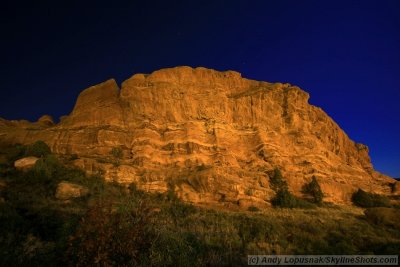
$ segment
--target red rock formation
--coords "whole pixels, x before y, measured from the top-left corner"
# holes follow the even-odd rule
[[[40,139],[48,143],[54,152],[62,154],[77,154],[81,157],[75,163],[90,171],[103,170],[107,178],[126,183],[136,182],[140,188],[151,191],[166,191],[171,184],[179,196],[187,201],[211,203],[222,201],[266,206],[275,193],[269,188],[268,173],[276,167],[280,168],[288,182],[290,190],[299,195],[301,187],[315,175],[320,183],[328,201],[347,203],[353,191],[358,188],[379,193],[390,193],[390,184],[394,180],[373,170],[366,145],[354,143],[323,110],[308,103],[309,95],[298,87],[288,84],[261,82],[243,78],[235,71],[220,72],[203,68],[177,67],[156,71],[149,75],[137,74],[123,82],[121,91],[113,79],[84,90],[79,96],[72,113],[55,126],[0,121],[0,137],[2,143],[30,143]],[[123,156],[119,167],[104,161],[113,161],[110,151],[115,147],[122,148]]]

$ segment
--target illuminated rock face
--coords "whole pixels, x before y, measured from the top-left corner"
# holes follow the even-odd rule
[[[127,183],[134,182],[143,190],[164,192],[172,187],[182,199],[197,203],[231,203],[242,205],[266,206],[274,194],[269,185],[269,172],[275,168],[281,169],[291,191],[299,195],[302,185],[311,180],[312,175],[316,176],[326,196],[325,200],[337,203],[348,203],[352,193],[358,188],[379,193],[391,193],[390,184],[394,180],[373,170],[366,145],[354,143],[323,110],[308,103],[309,95],[298,87],[288,84],[261,82],[243,78],[235,71],[220,72],[203,68],[177,67],[156,71],[151,74],[137,74],[124,81],[121,90],[113,79],[84,90],[79,96],[72,112],[57,125],[7,121],[0,121],[0,136],[2,143],[30,143],[40,139],[49,144],[54,152],[61,154],[76,154],[80,157],[74,163],[90,172],[103,171],[107,179]],[[118,164],[111,164],[115,160],[109,152],[117,146],[123,151]]]
[[[22,170],[26,170],[32,168],[36,163],[39,159],[39,158],[31,156],[32,157],[25,157],[18,160],[14,162],[14,167],[17,169]]]

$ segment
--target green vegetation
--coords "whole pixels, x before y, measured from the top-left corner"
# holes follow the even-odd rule
[[[396,208],[380,207],[376,207],[372,208],[367,208],[364,212],[366,219],[370,222],[379,226],[383,225],[395,228],[395,229],[400,230],[400,223],[399,225],[400,217],[400,209]]]
[[[283,190],[287,190],[288,188],[287,183],[284,179],[280,170],[281,169],[275,168],[272,174],[271,176],[270,174],[270,184],[273,190],[276,192]]]
[[[304,200],[298,198],[293,195],[286,189],[282,189],[277,192],[275,197],[273,198],[271,202],[273,206],[277,207],[288,208],[311,208],[315,206]]]
[[[144,202],[136,201],[139,199],[131,199],[125,198],[123,204],[119,203],[118,210],[114,212],[112,204],[108,201],[102,201],[96,202],[94,206],[89,208],[84,217],[79,224],[74,234],[69,237],[67,253],[68,262],[76,266],[90,266],[96,263],[102,266],[137,266],[146,255],[142,255],[151,247],[153,241],[156,237],[153,230],[154,226],[153,220],[154,218]]]
[[[313,206],[312,204],[304,200],[298,198],[293,195],[288,191],[288,187],[287,183],[283,177],[280,170],[276,167],[270,177],[270,183],[272,188],[276,193],[275,197],[270,201],[274,207],[289,208],[312,208]]]
[[[119,147],[114,147],[113,149],[112,147],[111,154],[112,154],[114,158],[119,159],[121,159],[123,155],[122,149]]]
[[[56,185],[62,180],[94,184],[94,178],[86,177],[83,171],[70,167],[65,166],[53,155],[48,153],[49,149],[43,142],[37,142],[30,146],[18,146],[11,148],[6,148],[2,151],[8,151],[7,157],[9,161],[3,165],[0,180],[6,185],[1,191],[0,196],[3,200],[0,204],[0,266],[12,265],[23,266],[31,266],[54,265],[57,261],[58,254],[65,248],[66,244],[65,240],[72,231],[79,219],[83,215],[82,204],[82,200],[78,199],[69,206],[65,208],[54,196]],[[41,157],[32,168],[27,171],[19,171],[13,168],[13,160],[27,155],[33,155]]]
[[[249,206],[248,209],[248,211],[255,212],[261,211],[260,210],[260,209],[254,206]]]
[[[73,161],[74,160],[79,159],[79,156],[76,154],[71,154],[69,160]]]
[[[39,140],[40,141],[37,141],[31,145],[27,146],[25,152],[25,156],[44,157],[52,153],[48,145],[44,142]]]
[[[43,157],[48,155],[52,153],[49,147],[45,142],[41,141],[36,141],[36,142],[30,145],[25,146],[20,144],[17,144],[13,146],[2,148],[3,152],[10,163],[18,159],[25,157],[32,156],[39,157]]]
[[[373,207],[389,207],[390,205],[389,200],[387,197],[367,192],[361,189],[360,189],[352,195],[352,202],[356,205],[360,207],[368,208]]]
[[[310,196],[313,203],[320,204],[322,203],[323,197],[324,196],[320,186],[315,176],[312,176],[312,178],[311,182],[303,186],[303,188],[302,192],[305,194]]]
[[[26,146],[24,146],[20,144],[16,144],[16,145],[8,147],[2,148],[4,154],[9,162],[12,162],[25,156]]]
[[[0,266],[194,266],[247,266],[247,254],[398,254],[400,250],[400,232],[391,225],[370,223],[359,208],[327,206],[310,209],[278,209],[260,210],[255,207],[249,207],[247,211],[237,212],[222,211],[197,207],[182,202],[176,197],[172,182],[167,193],[150,194],[138,190],[134,183],[127,187],[112,183],[105,183],[101,177],[87,176],[81,170],[64,165],[55,155],[49,154],[42,157],[31,170],[23,172],[15,170],[11,161],[0,165],[0,181],[6,184],[0,192],[0,242]],[[67,202],[56,199],[54,195],[56,184],[64,180],[83,185],[91,189],[88,196],[71,200]],[[302,204],[283,187],[277,194],[277,198],[287,206],[296,207]]]
[[[115,161],[112,163],[116,166],[119,166],[120,164],[120,160],[121,160],[123,156],[123,152],[121,148],[119,147],[113,147],[111,151],[112,152],[110,152],[113,157]]]

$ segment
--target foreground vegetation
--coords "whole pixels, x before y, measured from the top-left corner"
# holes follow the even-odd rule
[[[4,185],[1,190],[0,217],[0,266],[52,266],[56,265],[80,266],[247,266],[247,254],[398,254],[400,250],[400,231],[393,226],[369,222],[361,208],[351,207],[340,207],[322,204],[298,208],[272,208],[260,211],[230,212],[195,207],[181,202],[171,191],[165,194],[150,194],[139,191],[133,184],[128,188],[112,183],[105,183],[100,176],[86,176],[82,171],[68,166],[68,161],[62,162],[49,152],[35,154],[41,158],[31,170],[23,172],[15,170],[11,164],[16,158],[33,153],[36,149],[20,147],[18,153],[14,150],[6,150],[6,158],[0,167],[0,180]],[[59,200],[54,197],[56,185],[61,181],[69,181],[89,187],[90,195],[67,201]],[[314,179],[304,191],[311,194],[315,203],[320,202],[322,196]],[[286,194],[285,185],[276,173],[277,193]],[[293,200],[291,195],[283,195],[283,203],[298,206],[298,199]]]

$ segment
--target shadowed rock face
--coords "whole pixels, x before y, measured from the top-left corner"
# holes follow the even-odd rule
[[[262,82],[242,78],[240,74],[232,71],[220,72],[203,68],[178,67],[156,71],[151,74],[137,74],[124,81],[121,90],[113,79],[84,90],[79,96],[72,113],[56,125],[0,120],[0,137],[2,143],[30,143],[40,139],[49,144],[54,152],[62,154],[77,154],[80,158],[74,162],[90,172],[103,171],[107,179],[114,180],[124,183],[136,182],[138,187],[150,191],[166,191],[169,184],[183,200],[201,203],[231,202],[237,204],[265,206],[274,195],[269,186],[269,172],[277,167],[281,169],[292,193],[300,194],[301,187],[315,174],[329,202],[347,203],[352,193],[358,188],[379,193],[390,193],[392,179],[374,171],[369,158],[367,146],[353,142],[323,110],[308,103],[309,95],[298,87],[287,84]],[[118,165],[109,163],[114,160],[110,154],[113,147],[121,147],[123,156]]]

